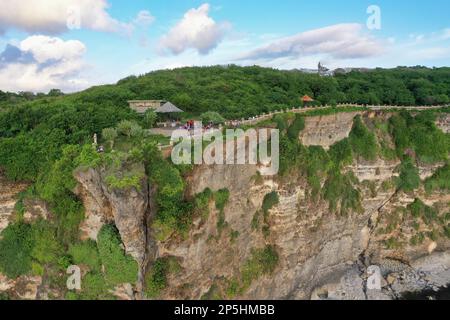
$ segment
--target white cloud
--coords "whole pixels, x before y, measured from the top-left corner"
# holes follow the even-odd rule
[[[145,27],[151,25],[155,20],[155,18],[149,11],[145,10],[141,10],[138,14],[134,21],[135,24]]]
[[[288,37],[282,38],[269,44],[243,54],[240,58],[242,60],[270,60],[289,57],[295,59],[302,57],[311,56],[319,54],[323,54],[335,59],[355,59],[375,56],[383,53],[384,49],[381,43],[363,32],[363,27],[359,24],[339,24],[327,27],[304,32]]]
[[[105,32],[122,32],[128,34],[132,29],[131,25],[119,21],[111,17],[107,11],[109,5],[107,0],[26,0],[19,1],[15,0],[1,0],[0,21],[0,33],[7,31],[9,29],[16,29],[23,30],[30,33],[36,33],[57,34],[68,30],[70,26],[76,26],[79,22],[81,28]]]
[[[450,28],[446,28],[448,29],[444,29],[442,33],[442,38],[445,40],[450,39]]]
[[[176,55],[180,54],[188,49],[196,49],[200,54],[205,55],[209,53],[212,49],[216,48],[223,39],[226,32],[230,27],[229,23],[226,22],[218,23],[209,16],[210,5],[206,3],[195,9],[196,8],[191,9],[185,13],[183,18],[165,35],[160,39],[160,48],[163,50],[168,50]]]
[[[65,91],[73,91],[86,87],[87,84],[85,80],[79,77],[80,72],[87,66],[83,59],[86,49],[85,45],[81,42],[76,40],[71,40],[65,41],[58,38],[38,35],[29,37],[20,42],[18,46],[9,45],[0,55],[0,89],[10,91],[33,91],[45,92],[53,88],[59,88]]]

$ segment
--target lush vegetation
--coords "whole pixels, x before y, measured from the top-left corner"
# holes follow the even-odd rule
[[[398,157],[402,158],[405,154],[412,155],[413,152],[419,160],[426,163],[431,163],[439,161],[445,161],[448,157],[448,153],[450,149],[450,142],[449,137],[436,127],[435,122],[435,115],[431,112],[423,112],[413,117],[409,112],[402,112],[390,118],[389,123],[389,127],[395,142]]]
[[[175,166],[163,158],[157,146],[162,137],[149,137],[143,128],[152,128],[157,120],[153,111],[141,118],[127,106],[130,99],[162,99],[171,101],[188,112],[186,116],[196,115],[207,122],[222,123],[224,118],[233,119],[257,115],[263,112],[288,109],[300,105],[299,97],[308,94],[319,104],[333,104],[341,102],[381,104],[424,104],[449,103],[450,69],[401,68],[344,74],[331,78],[324,78],[295,71],[281,71],[257,67],[228,67],[188,68],[155,72],[142,76],[123,79],[116,85],[94,87],[83,92],[67,95],[53,89],[48,95],[24,93],[15,94],[0,92],[0,169],[10,180],[29,181],[32,185],[25,196],[45,200],[51,212],[51,219],[28,224],[23,221],[23,200],[16,207],[18,218],[2,232],[0,243],[0,271],[12,278],[26,274],[45,275],[52,279],[60,277],[71,263],[87,266],[89,271],[83,279],[83,291],[66,296],[73,299],[111,298],[109,291],[116,284],[136,281],[137,265],[124,251],[116,227],[108,225],[101,230],[97,243],[79,241],[79,226],[84,217],[82,202],[73,193],[76,182],[73,176],[74,171],[102,167],[107,176],[109,189],[139,188],[145,175],[155,187],[157,212],[153,226],[158,240],[166,240],[173,234],[185,236],[191,226],[193,217],[199,214],[204,220],[208,216],[210,203],[214,200],[219,213],[217,226],[220,232],[226,225],[224,211],[230,195],[227,189],[215,193],[207,189],[192,200],[185,199],[185,174],[191,167]],[[403,112],[391,118],[386,128],[380,126],[394,143],[378,140],[365,118],[356,117],[350,137],[337,143],[327,151],[320,147],[305,147],[299,143],[298,136],[305,126],[304,117],[350,111],[352,107],[339,109],[331,107],[314,110],[302,115],[287,113],[277,115],[269,122],[281,130],[280,178],[303,176],[310,187],[308,196],[317,201],[327,201],[332,211],[342,214],[360,209],[360,192],[354,177],[341,170],[357,157],[372,160],[379,156],[402,159],[398,187],[406,191],[415,190],[420,183],[415,161],[430,163],[448,160],[449,137],[435,127],[433,113],[423,112],[416,116]],[[272,272],[277,260],[275,249],[270,247],[254,252],[243,270],[241,282],[248,284],[255,276]],[[154,296],[163,289],[167,279],[167,260],[156,263],[147,279],[149,296]],[[427,191],[448,190],[448,164],[424,183]],[[279,201],[275,193],[265,197],[262,212],[266,212]],[[421,207],[420,203],[410,208],[413,213],[427,218],[431,211]],[[105,153],[98,153],[92,142],[94,133],[99,134],[99,144],[105,144]],[[230,229],[231,238],[235,240],[240,234]],[[65,287],[55,280],[50,285]],[[269,228],[265,220],[265,231]]]
[[[126,255],[122,247],[121,248],[122,243],[118,232],[114,225],[104,225],[100,231],[97,238],[99,255],[105,270],[106,278],[107,282],[111,284],[129,283],[133,283],[136,281],[138,268],[136,261],[130,256]]]
[[[448,192],[450,189],[450,165],[446,164],[445,166],[439,169],[434,173],[432,177],[428,178],[425,182],[425,188],[428,193],[439,190],[440,191]]]
[[[173,257],[163,257],[165,258],[160,258],[155,261],[146,276],[145,285],[146,283],[146,288],[145,292],[148,298],[157,298],[161,293],[168,285],[168,279],[167,279],[170,274],[176,274],[181,271],[181,267],[177,259]]]
[[[221,189],[214,194],[216,208],[219,212],[217,222],[217,228],[219,232],[220,233],[226,225],[225,218],[225,213],[224,211],[225,207],[229,200],[230,194],[228,189]]]
[[[373,132],[369,131],[367,127],[362,122],[361,116],[356,116],[354,120],[354,124],[351,132],[349,136],[349,142],[352,147],[354,154],[363,158],[367,160],[375,160],[378,154],[378,147],[375,135]]]
[[[449,103],[449,86],[450,68],[428,69],[420,67],[412,68],[399,68],[388,70],[377,69],[369,72],[353,72],[346,74],[340,74],[331,78],[322,78],[317,75],[305,74],[298,71],[282,71],[258,67],[216,66],[214,67],[184,68],[168,71],[156,71],[140,77],[129,77],[118,82],[118,87],[131,98],[147,99],[149,98],[169,100],[187,112],[199,114],[210,111],[216,111],[228,118],[236,118],[247,117],[274,110],[281,110],[301,105],[299,98],[307,93],[319,103],[331,105],[342,102],[366,104],[409,105],[444,104]]]
[[[406,157],[400,166],[400,174],[397,185],[397,188],[406,192],[410,192],[416,190],[420,185],[420,180],[419,171],[413,161],[410,157]]]
[[[239,277],[231,280],[228,285],[227,292],[227,296],[233,299],[236,295],[244,293],[252,283],[252,282],[265,275],[269,275],[273,273],[278,265],[279,260],[279,256],[276,250],[273,246],[268,245],[266,247],[258,249],[252,249],[251,254],[242,267]]]

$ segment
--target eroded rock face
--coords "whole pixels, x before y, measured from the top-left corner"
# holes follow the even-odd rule
[[[122,190],[114,189],[110,190],[105,183],[104,173],[99,169],[89,169],[85,171],[77,171],[74,175],[79,184],[74,192],[82,199],[85,209],[86,218],[81,227],[82,235],[85,238],[97,239],[98,232],[105,223],[113,222],[119,231],[127,253],[133,256],[141,266],[145,260],[146,242],[145,217],[148,207],[148,199],[149,197],[147,179],[143,177],[139,190],[133,187]]]
[[[348,137],[353,125],[353,120],[355,116],[364,113],[362,112],[351,112],[349,113],[338,113],[333,115],[317,116],[305,118],[305,129],[300,134],[300,139],[303,145],[308,146],[321,146],[326,150],[335,143]]]
[[[347,168],[355,174],[361,182],[368,180],[374,183],[376,195],[367,187],[361,186],[363,213],[353,213],[344,218],[328,211],[328,203],[321,201],[317,203],[308,198],[308,185],[302,178],[290,177],[289,186],[267,178],[261,183],[255,183],[256,167],[223,166],[197,167],[189,180],[188,193],[192,196],[208,187],[215,191],[227,187],[230,191],[230,199],[225,211],[225,219],[230,229],[218,234],[216,223],[218,213],[212,202],[209,217],[203,225],[198,219],[194,224],[187,239],[157,243],[157,257],[174,256],[180,260],[183,271],[178,275],[169,277],[169,288],[161,297],[168,299],[198,299],[213,286],[224,279],[231,279],[239,273],[239,269],[250,256],[252,248],[261,248],[268,244],[274,245],[279,255],[279,265],[273,275],[258,278],[240,298],[247,299],[391,299],[412,288],[425,288],[433,284],[423,280],[419,268],[408,269],[407,276],[392,271],[385,274],[383,279],[384,291],[367,290],[367,267],[372,264],[379,265],[386,269],[389,261],[405,261],[402,265],[414,264],[417,258],[448,250],[450,243],[444,239],[433,244],[429,241],[417,246],[409,246],[409,226],[400,226],[398,232],[405,234],[405,246],[398,249],[387,249],[384,243],[389,235],[378,235],[376,227],[381,219],[390,215],[399,207],[407,207],[417,196],[429,205],[440,203],[448,208],[448,196],[444,194],[426,195],[420,190],[413,194],[397,193],[394,187],[384,191],[382,182],[395,176],[395,167],[399,164],[378,160],[371,163],[357,163]],[[277,191],[280,203],[269,211],[270,236],[266,238],[259,232],[252,229],[252,219],[261,207],[264,196],[272,191]],[[446,271],[439,274],[441,281],[436,283],[450,282],[450,278],[442,262],[440,269]],[[239,231],[238,239],[231,241],[229,235],[230,231]],[[423,168],[420,172],[432,173],[438,166]],[[396,281],[402,285],[397,288],[388,284],[388,276],[392,283]]]
[[[24,183],[14,183],[7,180],[0,172],[0,233],[8,226],[12,216],[17,200],[17,195],[26,189],[28,185]]]

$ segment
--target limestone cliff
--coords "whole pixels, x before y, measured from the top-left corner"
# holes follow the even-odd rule
[[[77,170],[74,175],[79,184],[76,189],[75,192],[83,202],[86,211],[85,212],[86,219],[80,228],[83,234],[82,238],[89,238],[96,240],[98,233],[104,223],[114,223],[119,231],[127,253],[133,256],[138,263],[142,265],[145,259],[146,245],[146,240],[145,219],[148,206],[148,199],[149,195],[147,179],[142,177],[139,190],[134,187],[122,189],[113,188],[109,188],[105,180],[105,173],[100,169],[89,169],[85,170]]]
[[[83,202],[85,209],[85,219],[80,228],[84,239],[95,239],[102,225],[106,223],[116,223],[126,250],[138,261],[141,271],[150,270],[157,258],[175,257],[181,267],[176,274],[167,274],[167,286],[161,293],[161,299],[199,299],[218,287],[222,298],[227,298],[226,288],[252,254],[253,249],[273,245],[280,257],[274,274],[261,276],[257,281],[253,281],[244,292],[238,292],[233,298],[253,299],[391,299],[406,291],[440,287],[450,282],[450,241],[444,237],[425,237],[419,244],[413,241],[418,232],[428,234],[433,232],[433,225],[417,224],[406,212],[406,207],[419,198],[427,205],[435,207],[439,215],[449,212],[450,195],[440,192],[426,193],[423,187],[408,193],[400,192],[390,181],[398,175],[399,160],[390,161],[379,159],[374,161],[355,160],[343,170],[356,176],[362,200],[362,210],[341,216],[330,211],[328,201],[312,199],[306,179],[298,174],[282,179],[278,177],[262,178],[258,173],[258,167],[252,165],[196,166],[186,179],[186,198],[191,199],[208,188],[214,192],[227,188],[231,196],[223,211],[225,226],[219,231],[218,224],[221,213],[211,199],[207,217],[195,217],[187,236],[174,236],[163,242],[155,240],[152,233],[152,219],[156,209],[153,200],[154,186],[149,186],[146,177],[141,178],[140,188],[133,187],[124,189],[110,188],[106,182],[106,173],[101,169],[78,170],[73,174],[78,182],[75,192]],[[330,116],[308,117],[300,138],[304,145],[319,145],[325,148],[349,136],[356,113],[343,113]],[[6,184],[6,191],[0,192],[0,225],[5,227],[14,206],[13,196],[21,187],[14,191]],[[279,201],[266,214],[267,231],[255,226],[255,222],[262,219],[261,212],[265,196],[276,191]],[[381,291],[372,291],[367,289],[368,268],[372,265],[380,266],[383,278]],[[438,163],[434,165],[419,165],[421,179],[429,177],[444,164]],[[448,133],[449,116],[441,116],[436,123]],[[3,286],[10,288],[16,284],[0,277],[0,292]],[[29,288],[39,282],[35,278],[28,281]],[[143,281],[143,274],[139,275],[140,285]]]

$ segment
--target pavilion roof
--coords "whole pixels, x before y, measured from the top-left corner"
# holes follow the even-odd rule
[[[312,102],[315,100],[313,99],[307,95],[304,96],[300,99],[304,102]]]
[[[156,113],[180,113],[184,112],[184,111],[180,109],[170,102],[168,102],[163,105],[155,110]]]

